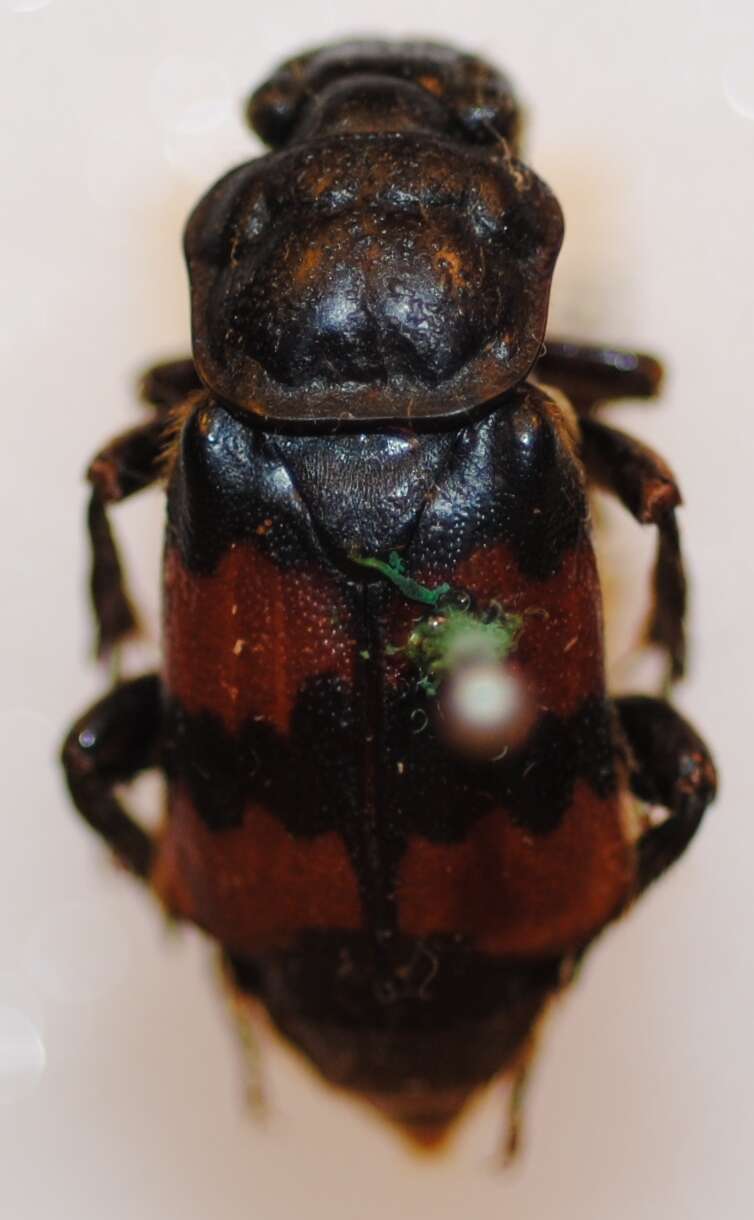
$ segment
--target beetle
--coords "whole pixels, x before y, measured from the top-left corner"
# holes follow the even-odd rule
[[[156,366],[142,381],[151,417],[104,447],[89,466],[92,596],[102,657],[136,627],[108,518],[108,508],[161,479],[168,493],[164,562],[164,657],[161,671],[122,681],[77,720],[62,748],[66,776],[76,809],[173,916],[200,926],[218,943],[238,1004],[260,1010],[329,1082],[368,1101],[419,1145],[437,1145],[478,1088],[507,1073],[524,1074],[539,1016],[569,981],[592,940],[683,854],[716,790],[715,767],[699,734],[661,697],[609,695],[606,688],[600,587],[589,529],[589,485],[597,483],[658,534],[648,637],[667,658],[668,684],[683,674],[685,583],[676,516],[681,494],[670,468],[653,450],[596,418],[596,408],[618,398],[651,398],[660,388],[661,365],[649,355],[545,338],[550,285],[563,234],[562,210],[550,189],[519,159],[520,111],[507,77],[476,57],[433,43],[351,42],[310,51],[286,62],[250,99],[247,118],[272,151],[225,174],[195,207],[184,232],[192,309],[193,357]],[[149,768],[166,776],[167,811],[153,835],[126,809],[115,789]]]

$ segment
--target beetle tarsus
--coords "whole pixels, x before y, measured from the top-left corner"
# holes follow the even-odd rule
[[[506,1167],[514,1163],[520,1155],[524,1140],[525,1112],[526,1104],[538,1042],[535,1026],[533,1031],[522,1050],[514,1068],[510,1088],[508,1104],[507,1127],[503,1152],[503,1165]]]
[[[230,1016],[238,1037],[242,1053],[244,1098],[250,1114],[257,1121],[264,1121],[268,1115],[268,1104],[263,1072],[261,1046],[255,1025],[252,1007],[254,1001],[249,990],[245,991],[239,986],[231,959],[224,953],[218,957],[218,975],[227,1000]]]

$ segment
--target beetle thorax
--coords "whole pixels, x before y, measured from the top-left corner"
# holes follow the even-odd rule
[[[291,423],[340,424],[461,415],[495,398],[525,377],[537,357],[544,332],[551,274],[562,236],[562,217],[557,202],[539,178],[513,157],[508,143],[483,126],[484,144],[472,122],[484,91],[466,91],[464,72],[451,89],[449,66],[414,55],[396,66],[387,52],[357,49],[313,67],[295,66],[263,89],[251,105],[259,127],[274,134],[280,151],[242,167],[222,179],[202,200],[188,224],[185,243],[191,277],[195,359],[202,379],[217,396],[262,418]]]

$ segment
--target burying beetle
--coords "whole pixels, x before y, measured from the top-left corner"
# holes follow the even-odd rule
[[[230,172],[198,203],[184,235],[192,296],[193,358],[158,366],[142,384],[152,418],[106,445],[90,465],[93,593],[102,656],[135,626],[106,515],[107,507],[164,478],[168,513],[164,558],[164,658],[162,671],[122,682],[76,722],[63,749],[68,783],[80,813],[174,916],[201,926],[220,946],[238,1003],[259,1006],[326,1079],[367,1099],[420,1144],[436,1144],[478,1088],[508,1070],[523,1074],[537,1019],[599,932],[683,853],[715,791],[715,771],[703,741],[665,701],[649,697],[609,698],[605,685],[600,589],[589,531],[587,477],[610,491],[659,537],[650,638],[666,652],[671,678],[683,673],[685,584],[675,515],[680,493],[666,462],[637,441],[594,419],[593,408],[614,399],[655,395],[661,367],[648,356],[544,339],[550,283],[564,229],[558,200],[517,157],[519,114],[508,80],[480,60],[439,45],[366,42],[321,49],[291,60],[251,97],[248,119],[274,151]],[[169,800],[161,830],[152,836],[125,810],[114,789],[149,767],[164,772]]]

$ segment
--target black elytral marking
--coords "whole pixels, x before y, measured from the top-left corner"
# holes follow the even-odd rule
[[[459,431],[448,469],[422,519],[410,552],[411,565],[435,564],[439,570],[453,567],[476,549],[502,543],[511,548],[522,574],[535,581],[555,577],[565,556],[585,534],[588,509],[581,475],[548,414],[545,395],[527,384],[506,396],[491,414]]]
[[[367,923],[373,934],[375,964],[383,973],[385,946],[395,935],[397,928],[397,912],[395,900],[396,869],[404,850],[404,835],[395,821],[386,816],[383,761],[386,726],[382,676],[384,664],[382,637],[377,625],[386,590],[379,586],[366,586],[363,590],[360,647],[358,651],[358,683],[362,691],[363,727],[360,782],[361,806],[357,819],[344,829],[344,837],[356,870]]]
[[[437,736],[430,719],[421,733],[416,733],[412,719],[416,698],[414,690],[391,708],[386,774],[389,778],[388,805],[405,811],[407,833],[419,834],[433,842],[462,842],[475,822],[502,803],[515,824],[535,835],[546,835],[557,828],[570,804],[577,779],[584,779],[600,797],[606,798],[616,789],[614,716],[609,700],[589,697],[572,717],[562,718],[551,712],[542,715],[527,740],[502,758],[489,761],[469,760],[451,752]],[[402,773],[396,763],[406,760]]]
[[[233,542],[248,541],[284,570],[309,565],[332,565],[356,579],[349,554],[386,555],[395,549],[404,554],[410,575],[430,565],[450,570],[477,548],[501,543],[511,547],[523,575],[538,581],[556,575],[564,556],[583,537],[588,510],[581,475],[548,414],[546,397],[535,387],[525,385],[496,401],[483,419],[449,431],[373,431],[326,436],[269,434],[211,402],[198,408],[183,429],[179,458],[169,490],[169,535],[189,569],[210,574]],[[257,532],[270,519],[273,527]]]
[[[386,945],[377,963],[369,935],[335,930],[309,930],[300,934],[292,948],[250,960],[233,958],[229,960],[238,986],[261,998],[281,1031],[305,1051],[327,1078],[347,1087],[382,1093],[403,1089],[409,1079],[431,1089],[471,1086],[493,1077],[515,1052],[548,995],[559,986],[560,959],[525,962],[490,956],[470,948],[460,937],[436,936],[420,939],[398,935]]]
[[[276,816],[296,837],[309,838],[333,829],[345,832],[361,815],[358,768],[363,749],[363,738],[346,685],[333,676],[312,676],[302,687],[292,715],[290,733],[284,737],[272,725],[249,718],[236,735],[229,732],[215,714],[205,710],[190,716],[176,698],[169,701],[166,710],[166,770],[170,779],[187,784],[199,816],[211,830],[220,832],[241,826],[246,803],[258,802]]]
[[[259,802],[293,834],[306,839],[331,830],[342,834],[356,864],[389,885],[391,873],[412,833],[437,843],[461,842],[476,821],[502,803],[516,823],[533,834],[547,834],[559,826],[580,777],[603,799],[616,788],[614,714],[609,700],[589,697],[571,718],[545,713],[524,745],[495,761],[473,761],[454,756],[437,736],[430,721],[419,734],[412,716],[417,706],[416,686],[408,683],[386,702],[385,709],[365,731],[347,686],[332,675],[307,679],[295,705],[289,736],[280,735],[271,725],[249,719],[235,736],[209,711],[190,716],[175,698],[167,707],[167,770],[171,778],[187,784],[201,819],[217,832],[241,826],[245,804]],[[365,787],[375,783],[368,759],[374,759],[383,777],[367,802],[379,799],[380,808],[365,809]],[[379,861],[365,839],[365,818],[384,855]],[[384,742],[380,748],[380,723],[384,719]]]

